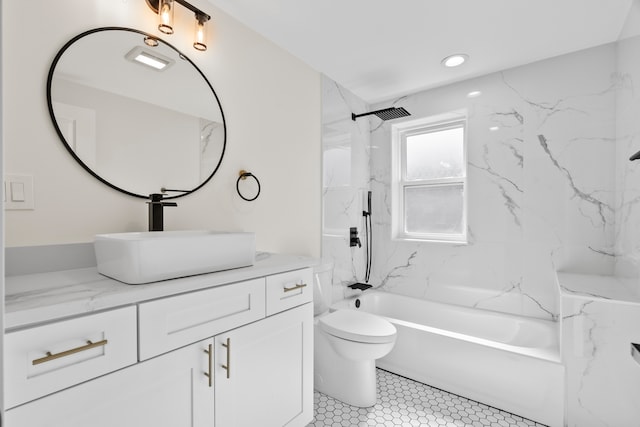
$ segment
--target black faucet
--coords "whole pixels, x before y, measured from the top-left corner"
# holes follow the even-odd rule
[[[163,231],[163,207],[167,206],[170,207],[176,207],[178,203],[172,202],[163,202],[163,194],[154,193],[149,195],[150,202],[147,202],[148,206],[149,214],[149,231]]]

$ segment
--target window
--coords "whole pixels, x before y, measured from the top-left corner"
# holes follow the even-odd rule
[[[466,116],[460,112],[440,116],[400,123],[392,126],[393,167],[392,202],[392,227],[393,237],[399,239],[434,241],[466,242]]]

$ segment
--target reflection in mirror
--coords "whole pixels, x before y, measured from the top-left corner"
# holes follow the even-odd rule
[[[94,176],[113,188],[134,196],[147,198],[151,193],[159,193],[162,188],[177,188],[194,191],[206,183],[218,169],[224,154],[226,143],[226,129],[223,111],[215,93],[209,82],[195,64],[169,44],[148,34],[132,29],[111,27],[95,29],[79,35],[70,41],[60,50],[50,69],[47,92],[50,113],[58,134],[74,158]],[[145,39],[151,37],[158,42],[157,46],[145,45]],[[180,197],[184,194],[177,194],[166,198]]]

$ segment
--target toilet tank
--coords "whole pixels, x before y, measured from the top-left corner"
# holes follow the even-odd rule
[[[314,311],[314,315],[318,315],[328,311],[332,301],[332,289],[333,267],[334,266],[332,261],[324,261],[314,266],[313,277],[313,291]]]

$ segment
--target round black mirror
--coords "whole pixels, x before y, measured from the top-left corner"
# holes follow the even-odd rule
[[[191,60],[171,45],[150,34],[129,28],[106,27],[91,30],[78,35],[65,44],[56,56],[49,71],[47,83],[47,102],[51,118],[58,135],[71,155],[93,176],[112,188],[135,197],[146,198],[165,189],[178,189],[182,192],[167,194],[167,198],[179,197],[197,190],[211,179],[220,166],[226,147],[226,125],[220,101],[207,78]]]

